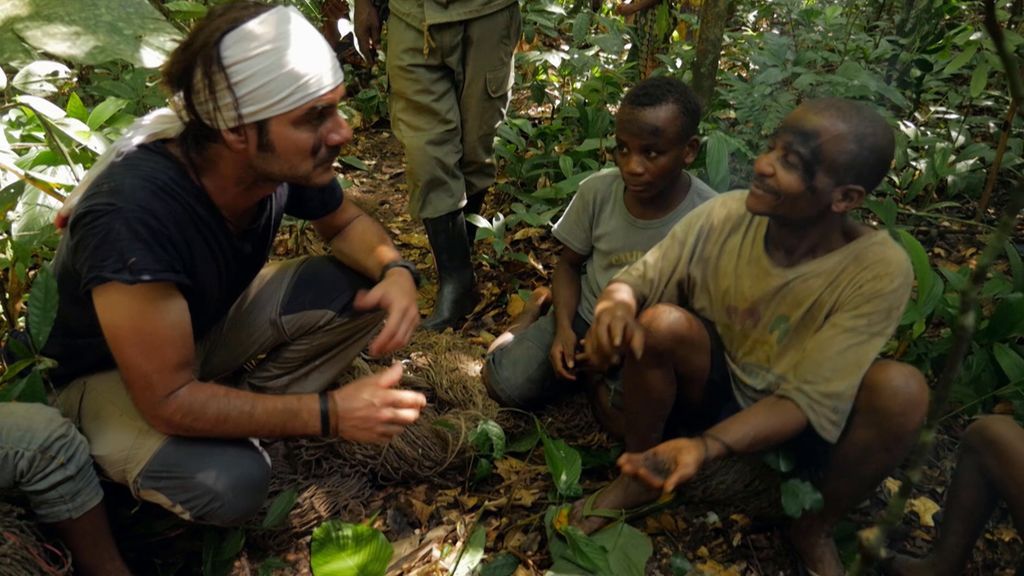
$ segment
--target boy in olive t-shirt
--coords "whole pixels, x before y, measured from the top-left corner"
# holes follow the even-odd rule
[[[717,194],[706,184],[685,170],[695,157],[700,144],[695,132],[702,112],[695,96],[683,82],[662,76],[641,82],[625,96],[616,117],[616,168],[605,169],[585,179],[552,233],[564,245],[555,269],[552,290],[536,289],[524,313],[492,344],[483,373],[490,395],[501,404],[524,407],[535,406],[567,388],[563,382],[576,380],[576,346],[593,319],[593,307],[600,292],[616,273],[639,258],[662,238],[689,212]],[[614,431],[615,407],[621,395],[610,377],[610,387],[599,387],[598,417]],[[542,310],[553,303],[552,309],[545,315]]]

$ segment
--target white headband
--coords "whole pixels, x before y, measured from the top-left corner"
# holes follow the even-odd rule
[[[219,72],[212,80],[216,88],[215,102],[208,100],[204,83],[210,79],[200,78],[193,96],[201,119],[209,125],[218,129],[225,129],[269,118],[292,110],[340,85],[344,77],[334,52],[325,39],[294,7],[278,6],[256,17],[226,34],[219,47],[227,79]],[[184,129],[183,110],[176,112],[173,99],[171,107],[160,108],[136,120],[128,130],[101,155],[66,200],[57,217],[58,228],[65,226],[77,201],[99,174],[111,164],[141,144],[179,136]],[[237,98],[237,112],[228,87],[228,81]]]

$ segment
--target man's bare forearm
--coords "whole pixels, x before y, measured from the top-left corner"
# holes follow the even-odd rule
[[[312,394],[264,394],[252,392],[216,383],[193,380],[164,397],[156,400],[148,411],[150,424],[159,431],[169,435],[223,438],[312,436],[320,434],[319,398]]]
[[[560,258],[554,270],[552,284],[552,297],[557,331],[572,330],[572,323],[579,305],[581,289],[581,276],[579,270],[564,258]]]
[[[774,395],[763,399],[710,428],[705,433],[708,461],[726,456],[731,452],[742,454],[757,452],[777,446],[793,438],[805,429],[808,424],[807,417],[795,402],[786,398]]]

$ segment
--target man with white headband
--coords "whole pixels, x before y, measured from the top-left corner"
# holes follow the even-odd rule
[[[128,486],[138,498],[157,503],[188,519],[222,525],[236,524],[256,513],[264,502],[269,481],[269,463],[251,438],[324,435],[362,442],[386,442],[417,419],[426,399],[419,393],[395,389],[402,372],[400,364],[330,391],[341,372],[368,343],[371,355],[385,355],[406,344],[419,321],[415,267],[401,259],[382,226],[344,197],[331,165],[352,131],[336,110],[344,92],[342,73],[328,44],[295,9],[239,1],[212,9],[173,53],[163,70],[164,82],[174,95],[171,106],[142,118],[87,175],[60,216],[68,228],[54,261],[61,299],[58,317],[45,353],[60,363],[53,376],[59,388],[58,406],[87,436],[94,458],[109,477]],[[307,220],[330,245],[333,255],[266,264],[280,223],[285,214]]]
[[[494,139],[509,105],[513,76],[513,56],[522,32],[518,0],[389,0],[387,56],[391,126],[406,152],[410,215],[424,222],[439,277],[439,288],[432,315],[425,320],[423,326],[434,331],[457,326],[475,308],[474,274],[470,257],[476,229],[464,217],[481,212],[486,190],[495,183]],[[355,0],[355,31],[361,51],[371,60],[380,43],[381,19],[374,0]]]

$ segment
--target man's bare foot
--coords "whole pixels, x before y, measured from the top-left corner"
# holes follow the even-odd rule
[[[592,502],[590,508],[594,511],[622,511],[626,514],[632,509],[654,502],[659,498],[660,492],[649,487],[639,480],[628,476],[619,475],[616,479],[593,495],[581,499],[574,503],[569,522],[586,534],[592,533],[611,523],[615,519],[602,516],[593,515],[585,516],[586,503],[589,498]]]
[[[524,330],[539,319],[547,311],[551,304],[552,294],[549,288],[541,286],[533,290],[523,310],[512,322],[509,328],[495,339],[488,348],[487,352],[490,353],[512,341],[515,335]]]
[[[834,541],[830,532],[825,530],[812,520],[806,520],[806,515],[792,523],[787,535],[789,540],[806,568],[818,576],[843,576],[845,572]]]
[[[945,573],[936,564],[927,558],[915,559],[905,555],[897,554],[890,560],[883,562],[883,572],[891,576],[939,576]]]

